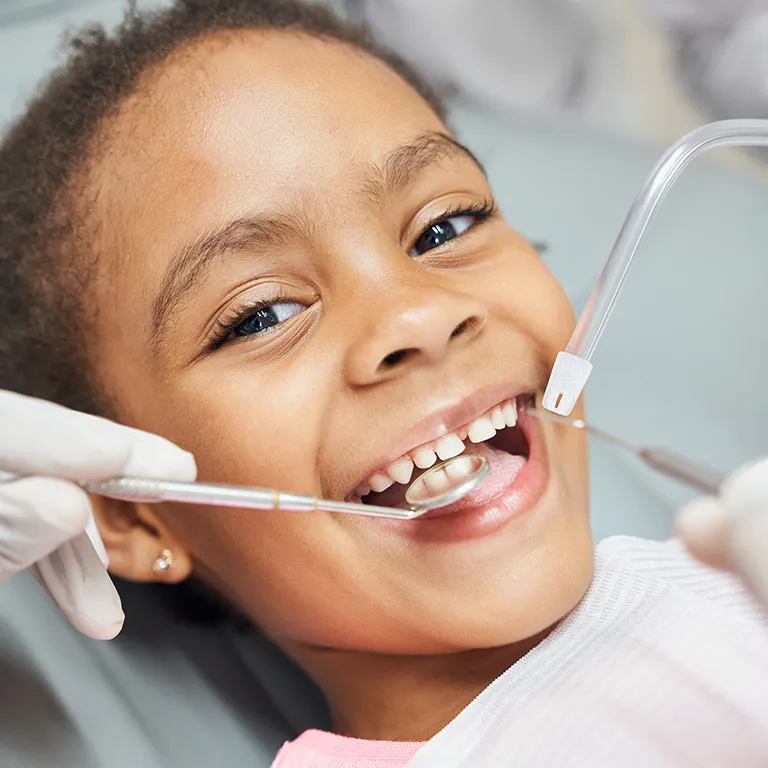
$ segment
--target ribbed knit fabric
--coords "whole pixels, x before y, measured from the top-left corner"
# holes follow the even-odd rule
[[[693,561],[676,542],[661,543],[616,536],[601,543],[597,549],[595,578],[584,600],[547,639],[482,692],[451,724],[424,745],[361,741],[311,731],[282,749],[273,768],[374,768],[407,765],[411,768],[491,768],[541,766],[648,768],[686,768],[696,766],[768,766],[768,626],[763,613],[734,578],[707,569]]]

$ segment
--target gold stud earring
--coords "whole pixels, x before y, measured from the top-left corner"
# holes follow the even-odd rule
[[[166,577],[173,563],[173,555],[172,551],[168,549],[163,549],[155,561],[152,566],[152,571],[159,577]]]

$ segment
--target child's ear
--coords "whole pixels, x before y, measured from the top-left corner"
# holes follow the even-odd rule
[[[109,571],[118,577],[137,582],[155,582],[177,583],[189,577],[192,570],[192,562],[189,554],[170,533],[149,505],[137,504],[98,497],[90,497],[99,532],[106,548],[110,560]]]

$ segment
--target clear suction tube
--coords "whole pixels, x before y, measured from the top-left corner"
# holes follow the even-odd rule
[[[563,415],[570,414],[586,384],[592,369],[591,359],[624,284],[632,262],[647,229],[665,196],[685,168],[699,155],[711,149],[732,146],[768,146],[768,120],[740,119],[715,122],[701,127],[686,135],[668,149],[652,171],[639,195],[633,203],[602,272],[564,352],[559,353],[551,374],[542,403],[548,410]]]

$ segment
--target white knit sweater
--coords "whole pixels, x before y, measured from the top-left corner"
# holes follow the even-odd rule
[[[488,768],[546,766],[653,768],[705,766],[768,766],[768,622],[734,578],[707,569],[694,562],[675,541],[664,544],[618,536],[598,545],[596,576],[583,602],[547,640],[501,676],[436,737],[423,746],[408,765],[412,768]]]

